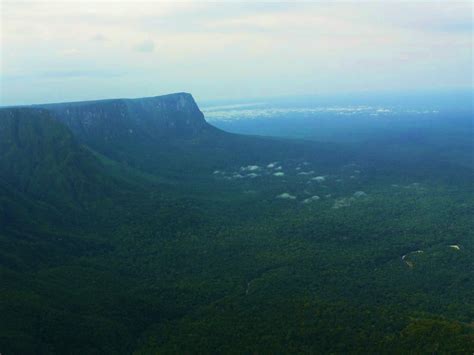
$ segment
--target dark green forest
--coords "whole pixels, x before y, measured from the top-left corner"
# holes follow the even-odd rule
[[[147,99],[103,101],[0,109],[0,354],[268,354],[301,353],[342,354],[472,354],[474,350],[474,215],[472,115],[442,115],[438,124],[413,128],[405,126],[365,138],[363,142],[245,136],[227,133],[207,124],[190,95],[179,94]]]

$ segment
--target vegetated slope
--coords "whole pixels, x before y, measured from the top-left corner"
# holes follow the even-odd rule
[[[119,99],[46,105],[41,106],[51,111],[55,118],[69,127],[79,141],[100,153],[110,158],[144,170],[158,172],[169,169],[169,165],[173,165],[172,159],[180,154],[173,149],[181,147],[185,150],[197,140],[202,139],[207,136],[218,134],[218,130],[207,123],[190,94],[181,93],[155,97],[138,99]]]
[[[79,144],[66,126],[51,117],[51,113],[43,108],[0,108],[0,312],[2,320],[0,324],[0,352],[15,354],[44,353],[71,353],[73,348],[84,348],[87,336],[78,335],[84,327],[91,328],[100,321],[102,316],[95,317],[81,310],[77,311],[78,292],[71,281],[86,287],[90,280],[80,278],[89,273],[84,268],[71,266],[82,260],[107,255],[112,249],[110,241],[113,229],[109,229],[121,215],[123,220],[127,216],[119,207],[115,210],[112,201],[125,200],[129,191],[129,185],[111,175],[91,151]],[[68,270],[68,282],[60,285],[55,278],[46,276],[50,270]],[[89,272],[94,277],[104,279],[103,270]],[[72,330],[67,337],[58,333],[64,328]],[[94,294],[98,291],[97,287],[92,287]],[[72,344],[77,337],[79,344]]]
[[[63,262],[70,257],[88,253],[99,245],[100,241],[87,241],[84,233],[85,227],[95,224],[90,216],[107,203],[117,190],[127,186],[108,176],[99,160],[90,151],[79,144],[67,127],[53,119],[48,111],[42,108],[0,108],[0,246],[0,266],[15,270],[34,269]]]
[[[53,119],[47,110],[35,108],[10,108],[0,110],[0,178],[3,184],[12,189],[30,196],[35,199],[52,204],[58,207],[74,207],[83,204],[87,204],[104,195],[107,186],[100,163],[88,150],[79,145],[70,131],[62,124]]]

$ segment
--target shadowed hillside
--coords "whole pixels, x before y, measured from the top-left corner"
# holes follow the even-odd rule
[[[3,183],[13,189],[39,200],[61,206],[70,206],[86,204],[104,195],[105,185],[101,163],[86,149],[79,144],[67,127],[53,119],[49,111],[36,108],[9,108],[0,110],[0,178]]]

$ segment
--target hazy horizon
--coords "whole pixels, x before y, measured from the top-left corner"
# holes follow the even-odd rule
[[[429,90],[446,91],[472,88],[472,3],[432,1],[411,3],[404,1],[366,2],[326,2],[271,3],[229,2],[225,4],[197,1],[174,2],[168,1],[129,2],[100,1],[93,3],[82,1],[7,1],[1,3],[1,77],[0,106],[127,97],[144,97],[184,91],[192,93],[197,101],[224,100],[230,101],[285,96],[405,92]]]

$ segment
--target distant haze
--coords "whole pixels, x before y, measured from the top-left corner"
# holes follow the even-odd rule
[[[199,1],[41,1],[1,0],[0,63],[0,105],[39,103],[103,98],[152,96],[172,92],[189,91],[199,100],[258,98],[283,95],[309,95],[360,92],[467,89],[472,86],[472,1],[406,1],[348,2],[333,1],[303,2],[229,1],[219,3]]]

